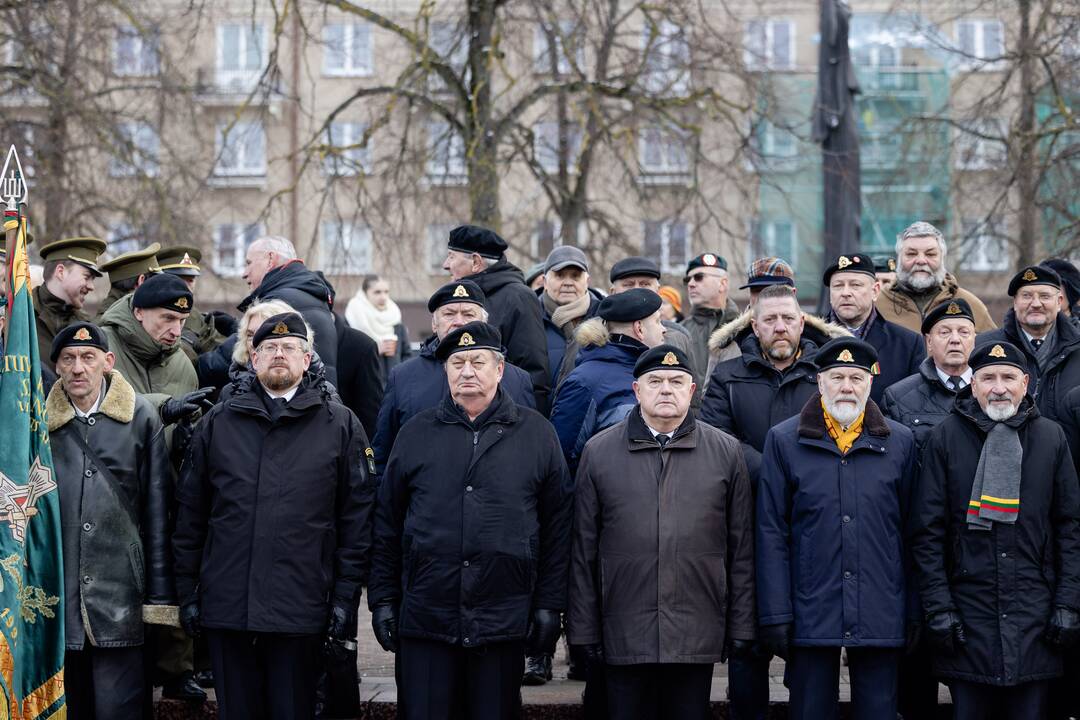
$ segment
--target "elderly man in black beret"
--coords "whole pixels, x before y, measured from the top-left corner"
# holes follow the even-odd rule
[[[136,392],[115,367],[106,334],[89,322],[77,322],[62,329],[54,338],[50,357],[60,377],[48,395],[46,406],[55,477],[59,489],[65,582],[65,685],[70,716],[139,720],[149,685],[144,676],[144,619],[161,623],[167,618],[162,605],[175,604],[171,557],[168,541],[168,490],[173,482],[162,425],[156,409]]]
[[[728,265],[725,258],[715,253],[707,252],[690,259],[683,279],[691,307],[691,314],[681,323],[691,336],[689,357],[697,377],[705,378],[709,363],[709,343],[714,332],[740,315],[739,310],[729,295]]]
[[[968,360],[973,371],[972,383],[958,394],[952,414],[939,425],[925,447],[911,540],[925,620],[925,631],[934,650],[934,670],[950,687],[956,717],[963,720],[1048,718],[1048,681],[1062,674],[1062,650],[1080,639],[1080,494],[1066,438],[1059,425],[1042,416],[1029,393],[1028,356],[1015,345],[1002,341],[978,345]]]
[[[213,667],[216,694],[222,718],[314,718],[317,675],[324,641],[342,643],[355,638],[357,608],[369,565],[372,509],[375,489],[367,439],[355,415],[314,386],[301,382],[311,360],[314,332],[297,312],[268,317],[253,337],[255,380],[235,389],[229,398],[216,406],[198,423],[177,489],[179,507],[173,545],[181,624],[192,637],[205,633]]]
[[[532,378],[537,409],[545,415],[549,412],[553,389],[549,373],[547,347],[542,310],[535,294],[525,283],[522,271],[508,261],[505,254],[508,248],[506,241],[494,231],[478,226],[464,225],[453,229],[449,235],[447,256],[442,268],[450,273],[453,280],[469,279],[479,286],[487,298],[491,324],[499,328],[506,351],[506,360],[525,370]]]
[[[384,649],[396,653],[398,717],[408,720],[427,720],[464,717],[500,720],[520,717],[520,684],[526,655],[551,654],[559,634],[559,613],[565,609],[572,498],[571,481],[553,428],[538,412],[518,406],[499,385],[505,369],[500,332],[488,323],[470,322],[443,337],[435,356],[445,363],[449,392],[439,405],[415,415],[400,431],[379,486],[372,571],[368,597],[375,637]]]
[[[730,652],[747,652],[755,635],[752,490],[738,442],[723,432],[696,420],[689,409],[694,384],[687,354],[672,345],[660,345],[642,353],[635,364],[633,389],[637,403],[626,419],[594,436],[586,446],[577,475],[568,639],[575,646],[584,646],[591,662],[605,664],[609,717],[615,720],[676,718],[698,720],[711,717],[709,701],[714,662],[723,662]]]

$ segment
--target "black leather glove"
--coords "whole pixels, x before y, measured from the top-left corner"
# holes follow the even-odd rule
[[[783,623],[775,625],[761,626],[759,634],[761,641],[771,654],[778,656],[786,661],[788,658],[788,654],[793,633],[793,623]]]
[[[956,612],[950,610],[928,614],[925,626],[928,639],[935,651],[946,656],[954,656],[961,647],[967,643],[961,616]]]
[[[1044,636],[1048,643],[1055,646],[1065,648],[1073,646],[1080,638],[1080,613],[1071,608],[1059,605],[1053,608]]]
[[[583,645],[574,645],[573,648],[579,649],[586,663],[587,669],[598,668],[604,665],[604,652],[602,643],[595,643]]]
[[[190,600],[181,605],[179,609],[179,621],[184,632],[191,638],[197,638],[201,636],[201,612],[198,600]]]
[[[911,655],[916,651],[920,643],[922,636],[922,623],[916,620],[912,620],[907,623],[905,638],[905,648],[906,654]]]
[[[528,656],[547,655],[553,655],[560,632],[560,615],[558,611],[538,608],[533,611],[526,638],[526,651]]]
[[[227,337],[236,333],[239,327],[237,319],[224,311],[214,310],[208,313],[216,330],[223,335]]]
[[[343,642],[349,640],[355,639],[357,620],[355,612],[341,605],[334,604],[331,609],[327,627],[327,635],[329,639]]]
[[[201,410],[208,411],[213,407],[213,403],[208,397],[216,390],[212,387],[204,387],[181,396],[168,399],[160,406],[159,415],[164,425],[168,426],[177,422],[182,418],[190,418]]]
[[[398,634],[398,616],[397,605],[390,603],[379,605],[372,609],[372,628],[377,641],[385,651],[396,653],[398,648],[397,640]]]

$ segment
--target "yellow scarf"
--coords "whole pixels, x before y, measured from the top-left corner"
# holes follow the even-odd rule
[[[822,401],[822,407],[826,427],[830,436],[836,443],[842,454],[846,454],[860,435],[862,431],[865,410],[845,429],[837,422],[833,419],[825,408],[823,400]]]

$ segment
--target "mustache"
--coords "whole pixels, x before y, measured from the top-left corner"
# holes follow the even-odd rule
[[[1004,393],[998,393],[990,392],[987,398],[989,402],[1000,401],[1009,401],[1011,402],[1013,398],[1011,393],[1006,392]]]

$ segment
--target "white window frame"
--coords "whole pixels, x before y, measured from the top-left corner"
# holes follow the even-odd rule
[[[141,33],[134,26],[122,25],[116,28],[113,40],[113,71],[116,76],[127,77],[148,77],[157,76],[160,72],[160,33],[155,29]],[[129,57],[124,55],[122,51],[123,42],[130,42],[133,46]]]
[[[654,39],[652,25],[647,25],[643,28],[642,39],[642,51],[649,54],[643,58],[642,82],[648,92],[682,95],[690,88],[692,60],[692,51],[687,29],[664,18],[658,24],[658,31]]]
[[[648,125],[641,128],[638,133],[638,156],[640,173],[639,180],[645,184],[684,184],[690,180],[692,168],[692,135],[677,128],[658,125]],[[649,162],[652,154],[658,154],[660,162]],[[660,148],[654,148],[657,143]]]
[[[213,233],[212,264],[217,275],[224,277],[239,277],[243,275],[247,250],[251,243],[265,233],[261,224],[233,223],[222,223],[214,226]],[[228,249],[232,257],[223,257],[223,235],[227,230],[240,241],[233,247]]]
[[[154,125],[141,121],[127,121],[117,124],[118,144],[122,145],[121,152],[131,154],[130,159],[116,156],[110,157],[109,175],[116,178],[125,177],[157,177],[159,173],[160,138]]]
[[[693,238],[693,226],[691,222],[675,219],[667,219],[658,221],[642,221],[642,244],[643,254],[656,261],[660,268],[662,273],[671,274],[681,274],[692,256]],[[677,225],[682,225],[685,229],[683,257],[672,257],[672,228]],[[652,223],[659,226],[660,234],[660,257],[651,257],[647,246],[649,227]]]
[[[464,138],[450,123],[443,121],[429,121],[427,125],[427,143],[426,178],[429,184],[441,186],[462,185],[466,184],[468,179]]]
[[[796,25],[793,20],[785,18],[762,18],[749,19],[744,26],[744,44],[743,56],[745,66],[751,70],[793,70],[797,66],[796,49]],[[786,26],[788,33],[787,63],[781,64],[776,60],[776,28],[782,25]],[[759,49],[755,45],[754,29],[758,24],[763,29],[763,35],[764,47]]]
[[[1005,42],[1004,25],[1001,20],[990,18],[966,18],[955,22],[955,35],[956,51],[959,57],[958,63],[961,68],[970,71],[990,71],[998,69],[1002,63],[1002,57],[1005,53]],[[986,46],[987,34],[986,29],[991,26],[996,27],[1000,45],[995,54],[990,53]],[[964,27],[970,27],[973,33],[972,38],[973,46],[970,52],[964,48],[961,37]]]
[[[324,46],[323,55],[322,72],[325,77],[362,77],[371,76],[374,72],[374,54],[373,41],[374,35],[371,24],[366,22],[354,22],[352,23],[329,23],[323,27],[322,37]],[[341,33],[341,48],[334,48],[335,41],[330,35],[336,31]],[[360,58],[356,58],[359,45]]]
[[[1004,224],[999,217],[988,220],[984,219],[962,219],[962,240],[959,247],[960,267],[967,272],[1006,272],[1011,266],[1011,255],[1006,235],[1002,230]]]
[[[561,76],[567,76],[575,73],[575,66],[580,71],[584,65],[584,38],[579,25],[575,20],[560,19],[554,27],[546,22],[538,23],[534,28],[533,52],[534,72],[539,75],[551,75],[551,49],[550,41],[554,40],[556,56],[556,73]],[[574,47],[574,60],[573,65],[566,50],[567,39],[571,41]]]
[[[260,120],[245,120],[247,121],[225,122],[219,123],[216,135],[214,176],[220,178],[265,178],[267,171],[267,141],[265,129]],[[260,138],[262,148],[261,157],[249,158],[253,147],[249,143],[255,137]],[[230,158],[230,152],[239,152],[237,162],[223,165],[223,161]]]
[[[332,177],[350,177],[371,173],[371,141],[369,137],[367,146],[361,147],[368,125],[362,122],[342,121],[332,123],[328,126],[324,136],[325,143],[334,150],[327,152],[323,165],[323,174]]]
[[[971,133],[975,132],[987,135],[997,135],[1006,138],[1006,121],[1002,118],[992,117],[975,119],[965,123],[965,128],[956,127],[954,135],[955,168],[959,170],[976,171],[998,169],[1006,165],[1008,148],[1006,141],[998,142],[981,138]]]
[[[559,135],[560,123],[556,121],[542,121],[533,124],[533,151],[536,164],[547,174],[556,174],[559,170]],[[571,122],[565,125],[567,132],[567,171],[571,174],[576,174],[578,169],[578,161],[581,152],[583,131],[581,124]]]
[[[373,238],[370,226],[360,222],[351,222],[339,220],[327,220],[322,222],[319,247],[320,267],[326,274],[335,276],[362,275],[369,273],[372,267]]]
[[[457,225],[449,223],[431,223],[426,226],[427,254],[426,252],[428,275],[445,275],[442,265],[447,257],[449,234]]]
[[[215,81],[219,92],[248,94],[253,91],[261,78],[268,62],[267,30],[263,23],[239,22],[225,22],[216,26],[216,52]],[[238,47],[237,68],[226,68],[225,47],[225,35],[231,29],[236,29],[239,33],[237,45]],[[247,67],[246,62],[249,55],[249,46],[253,41],[257,44],[258,58],[258,67]]]
[[[765,221],[755,220],[752,229],[752,235],[756,235],[756,239],[759,246],[756,250],[761,257],[778,257],[784,260],[795,270],[798,266],[798,226],[792,218],[773,218]],[[790,230],[790,248],[778,248],[777,231],[780,226],[787,226]]]

